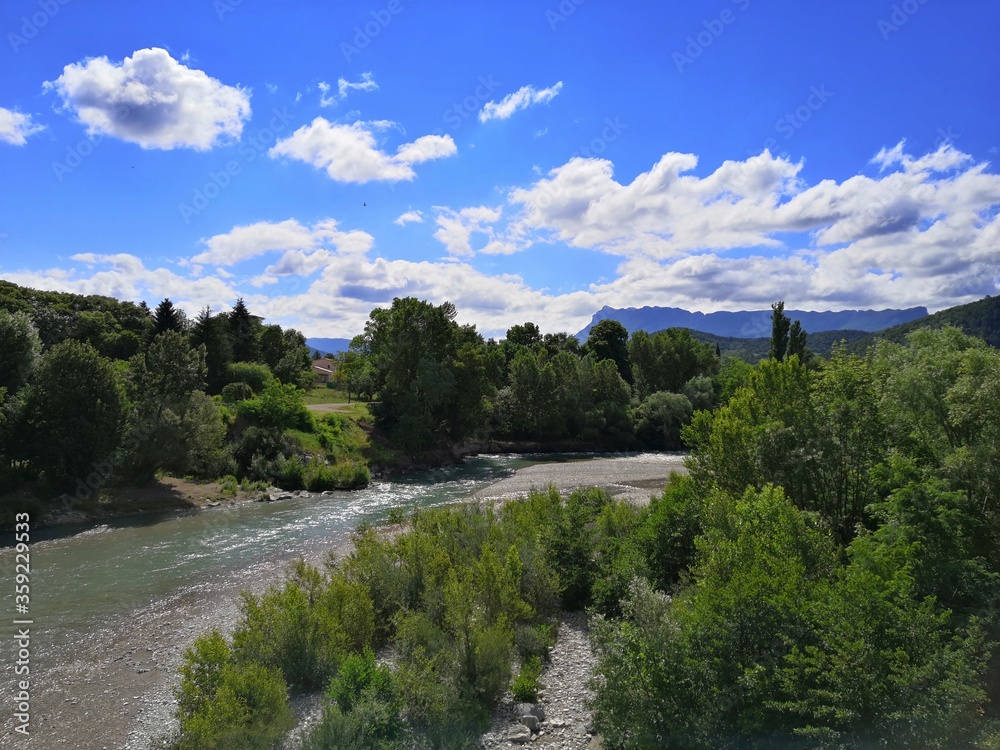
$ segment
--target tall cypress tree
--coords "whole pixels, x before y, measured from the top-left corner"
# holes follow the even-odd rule
[[[258,335],[259,320],[251,315],[242,298],[239,298],[228,316],[228,326],[234,361],[239,362],[248,362],[257,361],[259,356]]]
[[[780,301],[772,305],[772,331],[769,358],[782,362],[788,349],[789,333],[791,322],[784,312],[784,302]]]
[[[193,347],[204,346],[207,371],[207,391],[211,394],[219,393],[225,384],[226,367],[233,361],[232,346],[228,332],[226,319],[220,316],[212,316],[210,307],[205,307],[199,314],[191,333],[191,343]]]

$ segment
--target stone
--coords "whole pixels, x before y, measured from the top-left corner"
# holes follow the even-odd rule
[[[538,732],[538,718],[531,714],[523,715],[519,718],[520,723],[528,728],[533,733]]]
[[[531,709],[531,715],[537,718],[539,722],[545,721],[546,716],[544,707],[539,704],[535,704]]]
[[[532,734],[530,728],[520,724],[509,729],[506,735],[506,739],[511,742],[521,744],[530,741]]]
[[[523,716],[532,715],[534,706],[530,703],[519,703],[515,705],[515,715],[520,717]]]

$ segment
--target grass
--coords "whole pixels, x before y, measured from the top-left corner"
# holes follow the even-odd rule
[[[304,393],[304,401],[307,405],[326,404],[348,404],[348,397],[346,392],[342,390],[333,388],[328,388],[324,385],[317,385]]]

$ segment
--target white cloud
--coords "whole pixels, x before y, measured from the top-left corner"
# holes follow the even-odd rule
[[[31,115],[0,107],[0,141],[11,145],[24,146],[28,137],[45,129],[43,125],[32,124]]]
[[[303,260],[312,257],[319,248],[331,248],[340,255],[365,254],[375,241],[367,232],[356,230],[342,232],[334,219],[326,219],[308,227],[293,219],[280,222],[259,222],[252,225],[234,227],[230,232],[214,236],[202,241],[206,249],[190,259],[189,264],[212,264],[228,266],[269,253],[280,252],[284,254],[280,262],[268,270],[272,273],[280,275],[311,267],[310,274],[320,267]]]
[[[331,89],[330,85],[324,81],[321,81],[317,84],[320,91],[320,107],[326,107],[335,106],[338,102],[337,98],[329,96],[329,93]]]
[[[140,49],[119,63],[113,63],[107,57],[89,58],[82,62],[67,65],[57,80],[44,83],[45,89],[57,91],[63,100],[64,106],[72,110],[91,133],[100,132],[147,148],[168,150],[179,147],[208,150],[224,139],[238,139],[251,112],[249,90],[223,84],[200,70],[192,69],[173,59],[165,49]]]
[[[483,206],[466,208],[456,212],[445,207],[435,207],[437,215],[435,221],[438,227],[433,236],[444,245],[450,256],[457,257],[472,256],[474,252],[471,243],[471,234],[476,233],[486,235],[489,244],[495,242],[496,237],[493,226],[501,217],[502,209]]]
[[[340,98],[344,100],[351,91],[356,91],[367,92],[379,89],[378,84],[374,81],[372,72],[363,72],[361,81],[353,82],[349,82],[341,76],[338,80],[338,90]]]
[[[935,310],[1000,292],[1000,177],[946,149],[919,157],[901,152],[877,179],[858,174],[846,180],[801,185],[798,166],[765,154],[742,162],[728,162],[702,177],[691,176],[697,160],[691,155],[667,155],[652,169],[626,185],[613,181],[611,164],[597,160],[574,160],[517,193],[512,191],[508,205],[435,209],[435,236],[448,250],[448,258],[419,262],[378,256],[371,234],[360,230],[342,230],[333,218],[307,225],[294,220],[238,227],[205,240],[186,277],[164,268],[149,269],[135,255],[74,255],[73,268],[12,272],[0,264],[3,278],[28,286],[153,300],[169,296],[193,312],[206,303],[218,309],[243,294],[253,312],[317,336],[353,336],[361,331],[372,307],[389,305],[394,296],[416,296],[437,304],[449,300],[457,305],[461,322],[476,324],[485,335],[501,335],[511,324],[533,319],[546,331],[579,331],[601,307],[677,306],[701,311],[763,309],[779,298],[790,308],[817,310],[925,306]],[[524,269],[544,264],[549,246],[526,241],[532,236],[565,235],[569,247],[590,247],[621,256],[612,277],[566,293],[537,288],[518,275],[490,273],[472,265],[475,255],[519,249],[526,254]],[[227,269],[246,260],[271,254],[271,265],[254,267],[252,278],[202,277],[197,265]],[[729,246],[729,239],[743,233],[757,244]],[[539,192],[543,183],[558,182],[559,190]]]
[[[335,106],[353,91],[368,92],[378,90],[378,84],[374,81],[372,72],[363,72],[361,80],[354,82],[349,81],[342,77],[338,78],[337,91],[331,96],[332,86],[324,81],[319,82],[318,87],[320,91],[320,107],[326,107]]]
[[[525,109],[534,104],[540,104],[549,102],[559,93],[563,85],[562,80],[551,87],[539,90],[529,85],[521,88],[515,92],[504,97],[499,103],[492,101],[486,103],[479,114],[479,120],[484,123],[492,119],[506,120],[516,112]]]
[[[416,175],[412,165],[426,161],[446,157],[458,152],[451,136],[426,135],[398,147],[396,153],[391,155],[379,149],[376,132],[391,127],[393,123],[386,121],[356,122],[352,124],[335,124],[319,116],[313,122],[296,130],[291,136],[278,142],[268,153],[273,158],[284,156],[302,161],[325,170],[332,180],[348,183],[365,183],[373,181],[395,182],[412,180]]]
[[[423,223],[424,221],[422,212],[418,210],[411,210],[399,216],[398,218],[394,220],[394,224],[401,226],[404,226],[408,223]]]

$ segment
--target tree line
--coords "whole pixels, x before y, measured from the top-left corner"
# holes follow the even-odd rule
[[[308,348],[301,332],[266,324],[239,299],[231,310],[214,314],[207,308],[191,321],[166,298],[153,311],[145,306],[103,298],[28,290],[5,283],[0,288],[0,480],[8,494],[5,512],[26,503],[43,510],[55,503],[89,501],[104,487],[146,482],[159,472],[209,479],[224,477],[246,482],[280,482],[292,489],[326,489],[367,483],[367,469],[352,463],[339,467],[303,458],[293,431],[306,432],[333,447],[345,427],[336,417],[317,421],[305,407],[301,393],[314,382]]]

